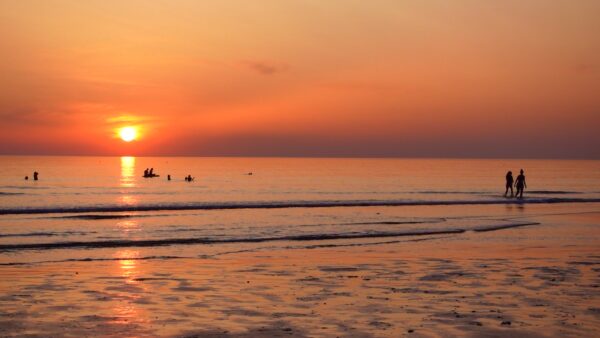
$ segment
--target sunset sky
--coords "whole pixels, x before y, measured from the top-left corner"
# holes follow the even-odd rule
[[[600,1],[498,1],[304,0],[216,1],[0,0],[0,154],[318,156],[504,157],[600,158]],[[119,127],[136,127],[138,138],[130,143],[119,139]]]

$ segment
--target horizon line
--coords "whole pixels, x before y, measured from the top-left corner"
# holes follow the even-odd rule
[[[436,159],[459,160],[569,160],[596,161],[600,160],[600,157],[528,157],[524,156],[518,157],[492,156],[481,157],[475,156],[386,156],[376,155],[372,156],[366,155],[277,155],[183,155],[179,154],[169,155],[142,155],[124,154],[120,155],[98,154],[10,154],[0,153],[0,157],[137,157],[153,157],[157,158],[180,157],[215,158],[264,158],[313,159]]]

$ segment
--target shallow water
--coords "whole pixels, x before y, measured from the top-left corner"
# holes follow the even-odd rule
[[[518,218],[531,212],[576,211],[576,205],[600,203],[600,161],[489,160],[397,159],[198,158],[69,157],[0,157],[0,264],[14,264],[49,261],[45,252],[53,249],[52,260],[113,259],[115,248],[144,248],[144,257],[174,257],[178,246],[196,247],[195,256],[229,251],[231,246],[248,248],[273,242],[303,242],[370,241],[403,236],[436,236],[474,231],[488,231],[531,224]],[[509,168],[515,175],[520,168],[525,168],[528,186],[525,200],[504,199],[504,175]],[[143,169],[153,166],[160,177],[142,178]],[[196,178],[194,182],[185,182],[182,178],[189,173]],[[33,170],[40,172],[40,181],[32,181]]]
[[[179,158],[0,157],[0,336],[211,337],[290,337],[322,336],[399,337],[407,334],[432,337],[461,336],[526,336],[595,337],[600,326],[598,305],[600,161],[448,160]],[[523,200],[503,198],[505,170],[525,168],[529,187]],[[142,179],[144,169],[153,165],[161,178]],[[22,180],[35,169],[40,173],[40,181]],[[197,178],[192,183],[182,180],[189,173]]]

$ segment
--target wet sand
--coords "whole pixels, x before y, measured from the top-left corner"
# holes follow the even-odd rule
[[[182,259],[138,259],[139,253],[133,248],[118,248],[119,257],[131,258],[105,261],[86,261],[0,266],[0,336],[55,337],[95,337],[99,336],[160,337],[449,337],[597,337],[600,332],[600,212],[526,218],[531,222],[541,224],[483,232],[364,240],[329,241],[317,246],[309,242],[276,248],[258,245],[248,250],[237,250],[233,244],[231,253]],[[193,252],[194,245],[184,249]]]

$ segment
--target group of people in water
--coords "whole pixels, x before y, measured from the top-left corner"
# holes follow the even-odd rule
[[[504,196],[506,197],[510,188],[510,197],[516,197],[522,200],[523,196],[524,187],[525,188],[527,187],[525,179],[524,171],[525,170],[521,169],[519,174],[516,179],[516,182],[513,178],[512,171],[508,171],[506,175],[506,190]],[[514,195],[513,184],[516,189],[516,195]]]
[[[155,173],[154,172],[154,168],[146,168],[144,171],[143,177],[146,178],[150,178],[159,177],[161,176]],[[184,179],[185,181],[190,182],[194,181],[195,178],[190,175],[187,175]],[[167,180],[170,181],[171,181],[171,176],[169,173],[167,176]]]
[[[143,177],[146,178],[159,177],[160,175],[154,173],[154,168],[146,168],[144,171]]]
[[[157,177],[161,176],[155,173],[154,172],[154,168],[146,168],[144,171],[143,177],[146,178],[151,178]],[[194,181],[195,177],[190,176],[192,175],[187,175],[184,179],[185,181],[190,182]],[[37,181],[38,179],[39,173],[36,171],[34,171],[33,176],[33,180]],[[171,180],[171,174],[167,175],[167,180]],[[29,176],[25,176],[24,178],[25,180],[29,180]]]
[[[504,196],[506,197],[508,196],[508,192],[510,189],[510,197],[514,197],[522,199],[524,190],[527,186],[523,169],[521,169],[519,174],[515,180],[513,177],[512,171],[508,171],[506,175],[506,190]],[[150,178],[159,177],[160,175],[154,173],[154,168],[145,168],[143,176],[145,178]],[[195,178],[188,174],[184,179],[187,182],[192,182]],[[33,176],[33,180],[37,181],[39,173],[36,171],[34,171]],[[167,175],[167,180],[170,181],[171,179],[171,174]],[[25,176],[24,180],[29,180],[29,176]],[[516,189],[516,194],[514,194],[513,185]],[[252,171],[246,174],[248,175],[252,175]]]

